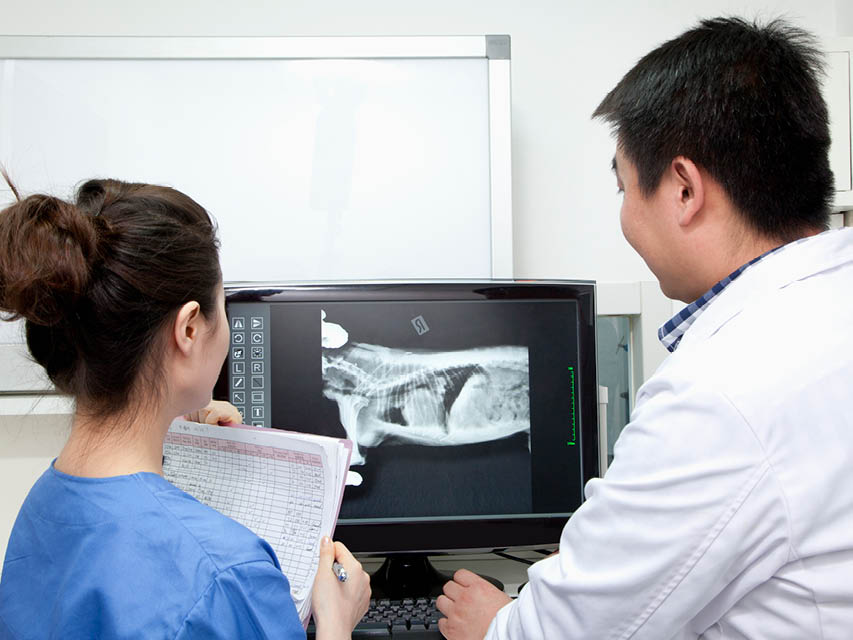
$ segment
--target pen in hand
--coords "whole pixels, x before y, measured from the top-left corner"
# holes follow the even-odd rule
[[[339,563],[335,561],[332,566],[334,572],[340,582],[346,582],[348,576],[346,571],[344,567]]]

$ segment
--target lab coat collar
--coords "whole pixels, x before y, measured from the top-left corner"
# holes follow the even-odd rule
[[[707,339],[748,306],[761,303],[764,298],[795,282],[848,263],[853,262],[853,227],[827,231],[807,239],[796,241],[780,250],[766,256],[744,272],[724,289],[707,307],[701,315],[685,333],[679,345],[679,352],[689,344]]]

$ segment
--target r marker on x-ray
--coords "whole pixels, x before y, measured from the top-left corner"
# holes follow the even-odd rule
[[[418,335],[423,335],[429,331],[429,328],[423,316],[420,315],[410,321]]]

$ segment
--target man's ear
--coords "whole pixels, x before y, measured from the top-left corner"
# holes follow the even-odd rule
[[[677,201],[678,215],[678,224],[684,227],[688,226],[695,220],[705,203],[705,187],[702,173],[693,161],[683,156],[678,156],[672,160],[670,167],[674,187],[678,191],[673,195]]]
[[[195,301],[190,301],[182,306],[179,310],[174,321],[173,332],[173,339],[178,350],[185,355],[189,354],[199,335],[201,318],[200,307],[199,303]]]

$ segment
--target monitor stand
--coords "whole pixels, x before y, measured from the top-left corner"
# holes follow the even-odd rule
[[[370,576],[372,593],[371,597],[375,599],[385,598],[395,600],[407,598],[434,597],[441,595],[444,584],[452,579],[452,575],[441,572],[433,566],[426,554],[394,554],[386,557],[381,567]],[[504,585],[496,579],[489,576],[480,576],[502,590]]]

